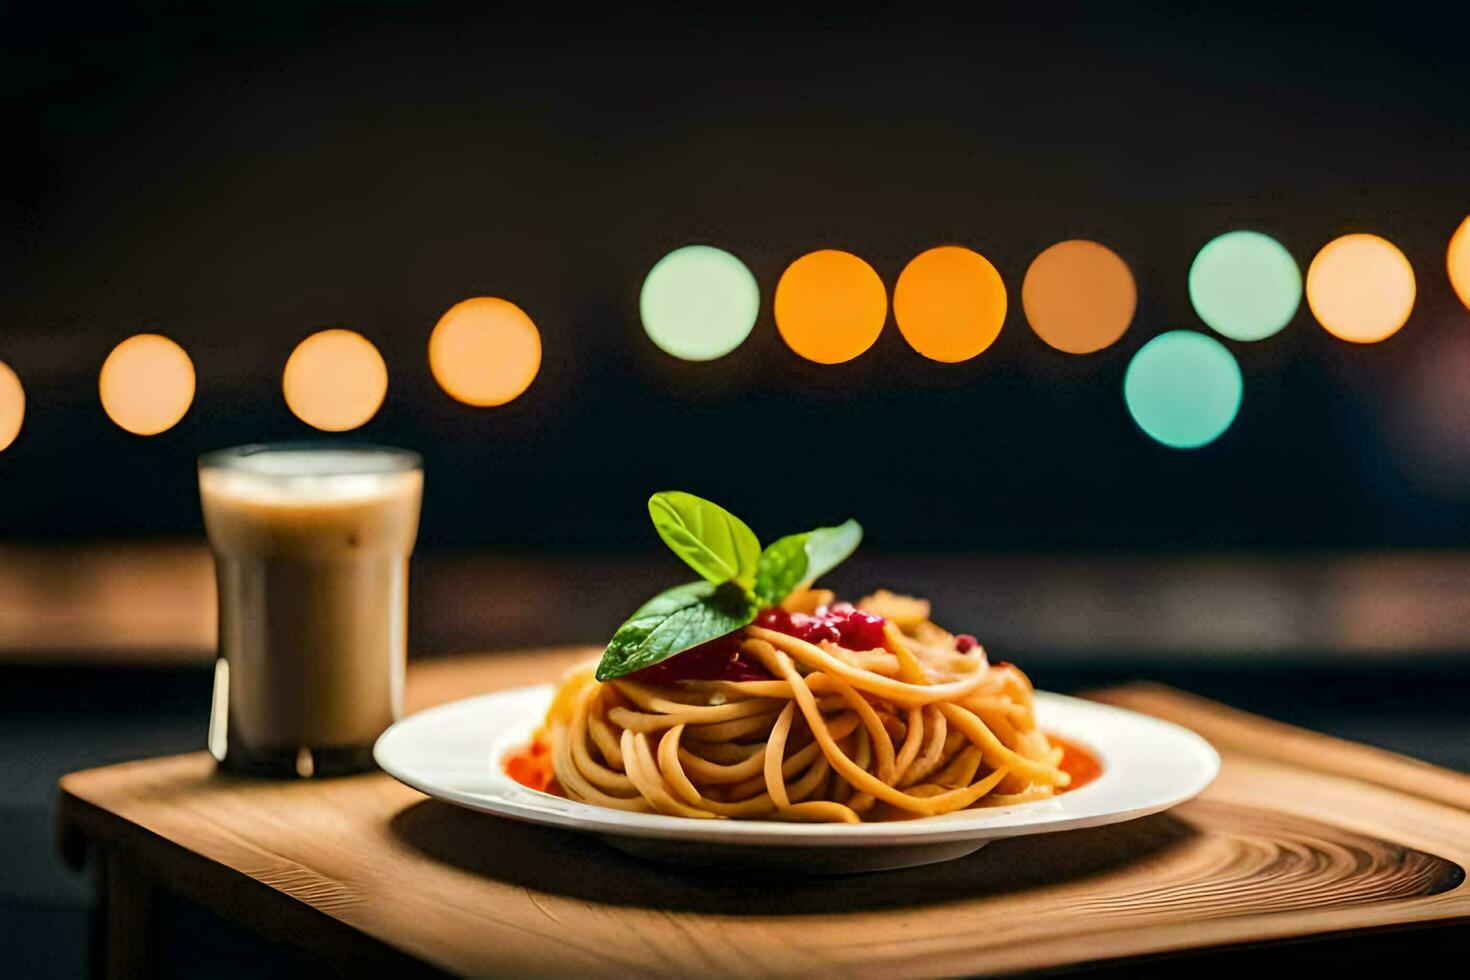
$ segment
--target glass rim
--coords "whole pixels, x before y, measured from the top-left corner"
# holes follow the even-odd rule
[[[308,439],[246,444],[209,451],[198,456],[198,469],[203,470],[234,470],[270,479],[290,479],[295,477],[382,474],[405,472],[422,469],[422,456],[411,450],[365,442]],[[307,472],[287,474],[269,473],[250,467],[246,461],[268,453],[358,453],[372,458],[361,466],[334,468],[322,473]]]

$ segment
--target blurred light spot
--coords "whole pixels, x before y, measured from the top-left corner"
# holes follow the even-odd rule
[[[1220,334],[1238,341],[1254,341],[1273,336],[1289,323],[1299,307],[1302,294],[1302,281],[1299,268],[1287,249],[1270,236],[1252,230],[1237,230],[1220,235],[1201,248],[1190,269],[1188,281],[1189,294],[1196,312],[1204,322]]]
[[[103,408],[112,421],[125,430],[138,435],[149,436],[169,430],[181,420],[191,406],[196,388],[195,371],[190,358],[181,346],[165,336],[150,333],[131,336],[116,346],[103,363],[99,378],[99,392]]]
[[[924,251],[909,262],[900,275],[894,291],[894,317],[901,333],[914,350],[932,360],[951,363],[972,359],[990,346],[998,336],[1005,318],[1007,299],[1004,283],[994,266],[980,254],[959,246],[941,246]]]
[[[25,399],[24,390],[16,373],[5,362],[0,362],[0,452],[11,445],[17,436],[23,423],[25,408]]]
[[[1220,342],[1204,334],[1187,330],[1174,330],[1153,338],[1135,354],[1125,374],[1124,391],[1126,404],[1134,420],[1152,438],[1172,448],[1197,448],[1211,443],[1230,427],[1242,403],[1243,383],[1240,369],[1233,355]]]
[[[1467,216],[1452,236],[1447,250],[1447,267],[1451,284],[1463,304],[1470,308],[1470,216]]]
[[[742,344],[751,332],[759,312],[760,295],[757,281],[741,260],[724,250],[704,245],[690,245],[672,251],[652,267],[644,281],[640,296],[640,312],[645,331],[658,348],[677,358],[692,361],[709,361],[730,353]]]
[[[788,346],[801,357],[818,363],[834,364],[852,360],[867,350],[878,339],[887,317],[887,292],[880,278],[868,263],[853,254],[837,250],[823,250],[810,253],[791,263],[780,279],[775,292],[774,313],[778,329]]]
[[[1416,294],[1413,269],[1401,250],[1383,238],[1368,234],[1349,234],[1328,243],[1315,257],[1309,267],[1306,282],[1306,293],[1312,313],[1326,330],[1341,339],[1357,343],[1372,343],[1384,340],[1402,328],[1412,310]]]
[[[344,329],[328,329],[309,336],[298,345],[288,359],[283,375],[283,391],[288,407],[302,422],[324,431],[345,431],[361,426],[373,417],[383,402],[387,387],[386,365],[376,347],[359,333]]]
[[[528,388],[539,371],[542,355],[540,334],[532,320],[515,304],[499,298],[477,297],[457,303],[442,316],[432,332],[429,343],[429,361],[432,374],[443,389],[453,398],[463,403],[479,407],[498,406],[514,400]]]
[[[1137,297],[1135,281],[1127,265],[1117,254],[1099,243],[1081,239],[1059,242],[1040,253],[1029,266],[1022,287],[1022,305],[1032,329],[1046,344],[1065,352],[1079,354],[1095,352],[1114,344],[1128,328],[1135,313]]]

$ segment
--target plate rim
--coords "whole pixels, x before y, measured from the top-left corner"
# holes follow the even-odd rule
[[[1192,780],[1141,805],[1069,814],[1056,808],[1081,800],[1108,780],[1107,748],[1081,734],[1057,732],[1090,748],[1104,758],[1104,773],[1097,780],[1064,796],[1005,807],[970,809],[936,817],[854,824],[797,823],[763,820],[708,820],[616,810],[554,796],[521,786],[487,763],[502,758],[508,744],[526,741],[532,726],[501,726],[499,734],[485,736],[486,777],[503,789],[499,794],[464,791],[426,780],[394,763],[395,742],[414,730],[495,702],[540,697],[543,711],[550,701],[556,685],[544,683],[473,695],[422,710],[397,721],[376,740],[372,755],[380,768],[393,778],[430,798],[504,818],[588,834],[726,845],[847,847],[877,847],[992,840],[1114,824],[1162,812],[1198,796],[1219,776],[1220,756],[1206,739],[1182,725],[1113,705],[1045,691],[1036,691],[1037,708],[1098,713],[1148,727],[1189,749],[1200,768]],[[512,797],[530,793],[555,803],[538,805]],[[1034,812],[1038,819],[1027,822],[999,818]]]

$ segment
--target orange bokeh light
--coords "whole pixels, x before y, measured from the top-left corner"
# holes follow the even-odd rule
[[[532,320],[515,304],[499,298],[477,297],[459,302],[443,315],[431,334],[428,351],[431,371],[437,382],[452,397],[465,404],[481,407],[502,405],[513,400],[527,389],[538,373],[542,356],[540,334]]]
[[[964,361],[979,355],[993,343],[1002,328],[1007,309],[1006,289],[998,272],[986,258],[971,250],[957,246],[941,246],[925,251],[910,261],[899,276],[894,293],[894,317],[902,335],[917,352],[932,360],[950,363]]]
[[[1022,305],[1029,323],[1036,334],[1049,346],[1068,353],[1087,354],[1106,348],[1120,339],[1132,322],[1137,302],[1136,283],[1126,263],[1116,253],[1096,242],[1078,239],[1056,243],[1038,254],[1026,272],[1022,287]]]
[[[1463,304],[1470,308],[1470,216],[1467,216],[1452,236],[1447,251],[1447,269],[1452,286]]]
[[[836,364],[856,358],[872,346],[881,332],[887,317],[887,293],[881,279],[867,261],[840,250],[820,250],[801,257],[788,267],[777,284],[773,310],[779,332],[790,348],[801,357],[821,364]]]
[[[0,362],[0,452],[10,446],[18,435],[23,422],[25,410],[25,399],[24,390],[16,373],[5,362]]]
[[[1407,321],[1415,302],[1416,286],[1412,266],[1402,252],[1389,241],[1371,234],[1350,234],[1333,240],[1320,250],[1309,267],[1305,287],[1308,303],[1315,317],[1326,330],[1341,339],[1362,344],[1379,342],[1396,333]]]
[[[146,333],[129,337],[114,348],[103,363],[99,377],[99,395],[105,412],[120,428],[137,435],[150,436],[172,429],[187,412],[195,396],[196,378],[192,361],[180,345],[162,334]]]
[[[283,373],[283,391],[288,407],[302,421],[322,431],[346,431],[363,425],[375,415],[385,398],[388,380],[386,366],[377,348],[362,335],[350,330],[336,328],[318,332],[304,339],[290,355]]]

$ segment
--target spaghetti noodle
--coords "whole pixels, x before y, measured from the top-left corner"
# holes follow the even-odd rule
[[[1004,805],[1049,797],[1069,784],[1062,753],[1035,724],[1030,680],[1012,664],[990,663],[974,638],[950,634],[930,621],[928,602],[880,591],[857,605],[835,604],[829,592],[801,588],[736,632],[640,671],[599,683],[590,664],[569,674],[560,686],[529,759],[542,760],[540,784],[576,800],[614,808],[684,817],[846,822],[942,814],[977,805]]]

